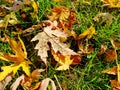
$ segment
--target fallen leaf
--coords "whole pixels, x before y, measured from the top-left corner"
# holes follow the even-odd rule
[[[117,54],[115,50],[107,50],[105,54],[105,61],[110,62],[112,62],[117,59]]]
[[[1,7],[0,8],[0,16],[5,16],[6,15],[7,11]]]
[[[117,64],[117,77],[118,75],[117,79],[118,77],[118,81],[120,84],[120,64]]]
[[[10,54],[6,54],[0,53],[0,58],[4,59],[2,58],[4,58],[11,62],[18,63],[23,62],[21,61],[27,60],[27,53],[23,42],[18,35],[19,42],[17,42],[13,39],[6,35],[4,36],[7,38],[9,45],[10,43],[11,48],[15,54],[15,55]]]
[[[63,55],[59,53],[55,53],[53,50],[51,51],[53,56],[55,60],[56,62],[57,60],[59,67],[55,70],[66,70],[70,68],[68,67],[72,64],[73,60],[72,61],[70,57],[72,56],[68,55],[64,56]]]
[[[112,45],[116,50],[120,50],[120,42],[115,40],[110,40]]]
[[[4,17],[4,20],[0,20],[0,26],[1,28],[5,27],[5,31],[6,29],[8,25],[8,24],[13,25],[20,23],[19,22],[19,21],[16,16],[15,13],[16,12],[10,12],[12,13],[8,14]]]
[[[113,90],[120,90],[120,85],[118,81],[116,80],[110,80],[111,84],[113,88]]]
[[[0,68],[4,71],[0,72],[0,77],[1,75],[0,80],[0,81],[4,79],[6,76],[12,72],[13,72],[13,75],[15,75],[17,71],[21,66],[22,68],[22,69],[26,74],[26,75],[30,76],[29,64],[33,64],[27,59],[27,54],[26,49],[23,42],[18,35],[19,42],[17,42],[13,39],[6,35],[4,36],[7,38],[9,45],[10,43],[11,48],[15,54],[16,55],[10,54],[5,54],[0,52],[0,59],[10,62],[14,62],[15,63],[8,66],[3,66]]]
[[[47,51],[50,50],[50,45],[51,47],[55,52],[55,53],[59,52],[64,55],[77,55],[77,53],[70,49],[68,48],[70,47],[66,46],[68,45],[60,41],[60,37],[67,38],[67,35],[63,32],[60,30],[61,29],[57,27],[53,24],[57,24],[55,22],[51,22],[49,26],[44,27],[44,28],[43,32],[37,34],[31,41],[34,41],[39,40],[38,44],[35,46],[35,49],[38,49],[38,54],[44,62],[46,65],[46,60],[48,56]],[[53,26],[57,28],[54,30],[52,30]],[[52,45],[47,44],[49,43]]]
[[[5,90],[5,88],[9,83],[12,79],[12,77],[13,76],[10,75],[6,76],[6,78],[4,80],[0,81],[0,90]]]
[[[35,86],[30,88],[29,90],[38,90],[39,86],[40,88],[41,82],[38,82]]]
[[[34,80],[37,80],[41,75],[42,77],[41,72],[46,71],[43,69],[38,69],[34,70],[31,74],[31,78]]]
[[[102,6],[106,6],[105,5],[109,7],[110,8],[120,8],[120,1],[118,0],[100,0],[105,4]]]
[[[56,90],[56,88],[55,84],[53,80],[49,78],[45,78],[47,79],[42,80],[42,82],[39,89],[37,90],[47,90],[47,88],[49,84],[50,81],[51,83],[51,90]]]
[[[77,40],[79,40],[87,37],[89,39],[93,38],[92,37],[95,33],[95,28],[91,26],[91,27],[86,30],[81,34],[77,37]]]
[[[22,75],[18,78],[17,78],[15,82],[11,85],[10,90],[17,90],[18,86],[23,82],[25,81],[25,77],[26,76]]]
[[[81,54],[89,54],[93,52],[94,50],[94,49],[91,45],[86,43],[86,46],[85,44],[84,46],[82,41],[78,41],[78,46],[79,50],[78,53]]]
[[[117,66],[115,66],[106,70],[103,70],[102,73],[105,73],[113,75],[117,75]]]
[[[49,20],[52,21],[57,20],[55,19],[63,20],[67,20],[70,14],[70,12],[69,8],[68,8],[64,6],[57,6],[53,7],[53,9],[51,11],[52,15],[50,17],[49,15]]]
[[[107,45],[101,45],[100,53],[99,51],[97,55],[101,55],[104,54],[107,49]]]
[[[20,1],[16,0],[14,0],[13,6],[11,7],[4,7],[9,10],[16,11],[23,8],[24,7],[24,3]]]
[[[4,71],[0,72],[0,77],[1,75],[0,80],[0,81],[4,79],[6,76],[12,72],[13,72],[13,75],[15,75],[17,71],[21,66],[22,68],[22,69],[26,74],[26,75],[30,76],[29,63],[30,62],[27,61],[23,62],[17,65],[18,64],[13,64],[9,66],[3,66],[0,68]]]
[[[99,13],[101,14],[97,14],[93,19],[93,20],[96,24],[100,23],[101,24],[105,23],[109,25],[111,25],[112,22],[114,18],[110,13]]]

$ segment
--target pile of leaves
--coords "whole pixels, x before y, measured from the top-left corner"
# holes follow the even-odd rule
[[[0,15],[1,19],[0,21],[1,35],[0,39],[1,43],[6,43],[7,41],[10,46],[11,50],[9,50],[6,54],[4,50],[0,52],[0,56],[1,62],[5,63],[1,65],[0,80],[0,90],[4,90],[7,85],[11,82],[14,82],[10,86],[10,90],[15,90],[21,86],[23,89],[32,90],[46,90],[49,86],[52,90],[56,90],[58,87],[62,90],[62,88],[55,74],[54,76],[54,80],[48,77],[42,75],[42,73],[46,73],[47,75],[49,65],[52,65],[56,71],[57,73],[61,72],[68,71],[73,67],[80,64],[89,54],[94,53],[96,57],[101,57],[104,55],[105,62],[111,62],[116,61],[116,65],[118,65],[112,68],[102,71],[102,73],[106,73],[118,76],[115,80],[110,80],[114,90],[116,90],[120,89],[120,65],[119,65],[117,53],[120,49],[120,43],[117,39],[110,38],[111,46],[112,44],[112,49],[108,48],[108,46],[106,45],[101,45],[99,52],[95,52],[94,43],[92,43],[92,39],[96,37],[97,37],[95,26],[96,25],[101,24],[105,24],[109,26],[111,25],[114,18],[111,13],[100,13],[95,16],[94,16],[93,20],[95,23],[95,25],[89,27],[88,28],[88,29],[79,34],[74,31],[73,25],[75,24],[79,24],[77,20],[78,15],[75,12],[75,10],[64,6],[55,6],[51,9],[46,12],[46,17],[44,20],[40,21],[38,15],[40,7],[40,6],[37,1],[31,0],[25,0],[21,1],[17,0],[3,0],[4,2],[9,4],[11,6],[6,6],[6,4],[1,5],[0,9],[1,11]],[[112,0],[102,0],[103,4],[104,7],[111,8],[119,8],[120,6],[120,1]],[[16,80],[12,81],[12,79],[18,75],[19,73],[19,77],[15,78]],[[90,4],[90,0],[89,2],[85,1],[85,3]],[[59,0],[55,0],[54,2],[60,2]],[[56,86],[56,83],[58,83],[58,86]],[[40,69],[40,65],[42,66]],[[22,37],[23,39],[19,38]],[[63,2],[65,1],[60,1]]]

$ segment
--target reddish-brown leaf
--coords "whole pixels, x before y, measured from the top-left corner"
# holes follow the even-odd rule
[[[105,61],[110,62],[112,62],[117,59],[117,55],[116,50],[115,50],[109,49],[111,50],[107,50],[105,56]]]

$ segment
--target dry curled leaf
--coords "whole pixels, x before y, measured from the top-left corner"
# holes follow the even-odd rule
[[[47,51],[50,50],[50,45],[51,47],[55,52],[55,53],[59,52],[64,55],[77,55],[77,53],[70,49],[68,48],[70,47],[66,46],[68,45],[60,41],[60,37],[67,38],[67,35],[63,32],[59,29],[61,28],[59,28],[54,25],[55,23],[56,25],[56,22],[51,22],[49,26],[44,27],[44,28],[43,32],[37,34],[31,41],[34,41],[39,40],[38,44],[35,46],[35,49],[38,49],[38,54],[44,62],[46,65],[46,60],[48,56]],[[54,28],[56,29],[52,30],[53,28],[53,26],[57,28]]]
[[[86,30],[76,38],[79,40],[82,39],[88,37],[86,38],[91,39],[94,34],[95,34],[95,28],[91,26],[91,27]]]
[[[49,78],[45,78],[47,79],[42,80],[40,87],[38,90],[47,90],[47,88],[49,84],[50,81],[51,83],[51,90],[56,90],[56,88],[55,84],[53,80]]]
[[[117,55],[116,50],[107,50],[105,56],[105,61],[110,62],[112,62],[117,59]]]
[[[11,7],[4,7],[9,10],[16,11],[23,8],[24,7],[24,3],[20,1],[16,0],[14,0],[13,6]]]
[[[96,24],[100,23],[101,24],[105,23],[109,25],[111,25],[112,21],[114,18],[110,13],[99,13],[101,14],[97,14],[93,19],[93,20]]]
[[[15,82],[11,85],[10,90],[16,90],[21,83],[24,82],[25,77],[26,76],[22,75],[21,76],[17,78]]]
[[[81,54],[89,54],[93,52],[94,50],[95,49],[91,46],[93,45],[88,44],[84,45],[83,42],[79,41],[78,42],[78,46],[79,50],[78,53]]]
[[[120,50],[120,42],[115,40],[111,40],[111,43],[113,47],[117,50]]]
[[[101,45],[100,53],[99,51],[97,55],[101,55],[104,54],[107,49],[107,45]]]
[[[108,6],[110,8],[120,8],[120,0],[100,0],[105,4],[102,6]]]
[[[4,90],[6,86],[7,86],[12,79],[12,76],[10,75],[8,75],[4,80],[0,81],[0,90]]]
[[[37,80],[41,75],[42,77],[41,72],[45,71],[43,70],[45,69],[38,69],[34,70],[31,74],[31,78],[34,80]]]

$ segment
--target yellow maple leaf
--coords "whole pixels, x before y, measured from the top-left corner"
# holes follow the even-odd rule
[[[76,38],[79,40],[82,39],[86,37],[89,39],[92,38],[92,37],[95,33],[95,28],[91,26],[91,27],[86,30]]]
[[[56,61],[57,61],[60,66],[55,70],[66,70],[70,68],[68,67],[72,64],[73,60],[72,61],[70,57],[72,56],[68,55],[64,56],[62,54],[56,53],[52,50],[52,54],[55,60]]]
[[[16,74],[17,71],[21,66],[23,70],[26,74],[27,75],[29,76],[30,74],[29,68],[29,64],[31,64],[31,63],[27,58],[27,54],[26,49],[23,42],[18,35],[19,42],[17,42],[13,39],[6,35],[5,36],[8,40],[9,45],[10,43],[11,48],[15,54],[16,55],[12,54],[5,54],[1,52],[0,53],[0,59],[10,62],[14,62],[14,64],[12,64],[9,66],[3,66],[0,68],[4,71],[0,72],[0,82],[2,80],[10,73]]]
[[[105,4],[107,4],[109,8],[120,8],[120,1],[118,0],[100,0]]]

